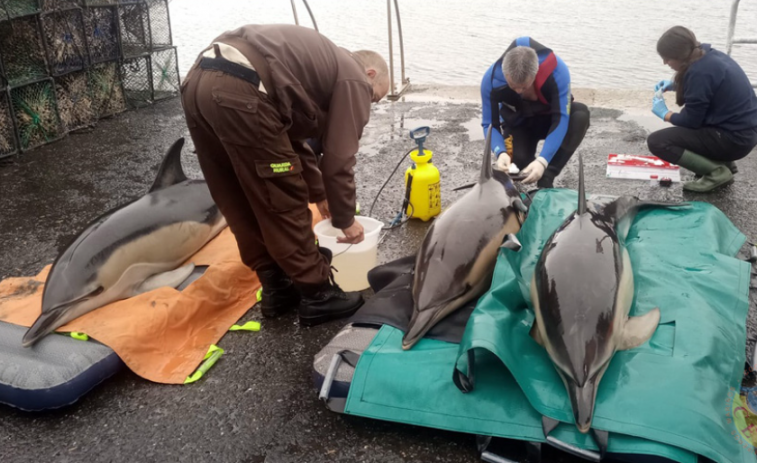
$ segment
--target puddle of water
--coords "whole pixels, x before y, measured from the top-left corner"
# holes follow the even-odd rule
[[[673,125],[663,121],[653,114],[644,112],[640,110],[630,110],[623,113],[617,120],[622,121],[630,121],[635,122],[651,133],[658,130],[670,127]]]
[[[483,129],[481,122],[481,118],[476,117],[470,120],[462,124],[461,124],[466,130],[468,134],[470,141],[485,140]]]
[[[372,158],[379,154],[379,147],[374,143],[365,143],[360,145],[359,155],[364,156],[368,158]]]
[[[399,129],[408,131],[423,127],[428,127],[432,128],[442,126],[442,121],[411,118],[403,118],[400,120]]]

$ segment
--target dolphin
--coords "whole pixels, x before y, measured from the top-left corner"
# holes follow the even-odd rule
[[[479,181],[462,197],[445,210],[432,224],[425,236],[416,259],[412,292],[414,304],[414,311],[402,341],[403,350],[408,350],[415,344],[437,323],[468,302],[482,295],[490,285],[500,246],[518,251],[521,247],[515,235],[519,231],[527,209],[507,172],[492,169],[491,154],[491,126],[489,126]]]
[[[228,224],[212,199],[205,181],[187,179],[181,165],[181,155],[184,139],[180,138],[167,151],[151,189],[142,197],[105,213],[91,222],[55,260],[47,277],[44,287],[41,313],[22,339],[22,346],[27,347],[72,320],[114,301],[125,299],[162,286],[177,287],[194,271],[194,264],[181,265],[213,238]]]
[[[591,428],[597,389],[600,381],[616,351],[635,348],[649,340],[660,322],[660,310],[656,307],[639,316],[628,317],[634,297],[634,283],[632,265],[625,244],[628,232],[638,210],[646,206],[685,207],[687,203],[666,203],[643,201],[631,196],[624,196],[611,200],[586,202],[582,159],[579,153],[579,174],[578,207],[553,233],[544,246],[531,280],[530,291],[535,317],[530,336],[546,350],[564,384],[570,399],[576,426],[581,433],[587,433]],[[603,451],[606,446],[606,433],[595,431],[594,436]],[[545,438],[557,423],[547,418],[544,422]]]

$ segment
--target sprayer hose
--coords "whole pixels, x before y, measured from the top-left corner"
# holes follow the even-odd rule
[[[381,187],[373,201],[373,202],[369,210],[368,216],[372,218],[372,211],[380,195],[385,187],[391,179],[407,156],[413,151],[415,150],[415,147],[403,155],[399,161],[390,175],[385,182]],[[412,207],[412,204],[409,205]],[[404,223],[408,220],[405,221]]]

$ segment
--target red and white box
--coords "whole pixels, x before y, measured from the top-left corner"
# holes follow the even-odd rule
[[[680,182],[680,167],[663,160],[655,156],[645,155],[609,154],[607,162],[607,168],[606,177],[610,178],[644,180],[660,180],[667,178],[674,182]]]

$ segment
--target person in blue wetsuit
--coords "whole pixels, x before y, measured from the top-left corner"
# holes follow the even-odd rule
[[[538,188],[552,188],[555,177],[560,173],[582,141],[589,127],[590,114],[586,105],[573,101],[568,68],[553,52],[530,37],[520,37],[513,41],[499,59],[486,71],[481,83],[482,113],[482,125],[485,133],[492,123],[492,150],[497,159],[497,169],[508,170],[512,161],[520,170],[525,177],[524,183],[537,183]],[[505,139],[512,135],[512,160],[506,150]],[[545,141],[539,156],[535,158],[537,145],[541,139]]]
[[[732,182],[737,169],[734,161],[744,158],[757,144],[757,96],[742,68],[729,56],[712,48],[710,44],[700,44],[691,30],[681,26],[675,26],[664,33],[657,42],[657,52],[666,64],[676,72],[673,81],[663,80],[656,85],[652,111],[663,120],[675,126],[651,133],[647,141],[650,152],[661,159],[681,166],[695,173],[698,178],[682,185],[685,190],[697,192],[707,192]],[[669,90],[676,92],[676,104],[684,108],[678,113],[669,111],[661,93]]]

